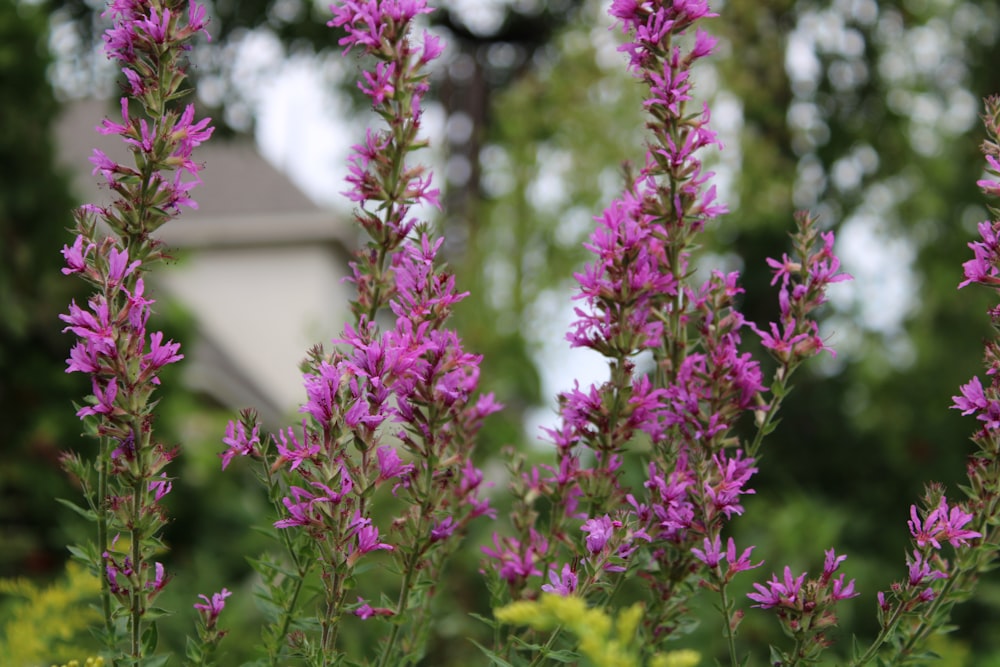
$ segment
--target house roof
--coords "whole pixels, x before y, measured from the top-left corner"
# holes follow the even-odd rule
[[[200,204],[197,210],[182,208],[181,215],[155,233],[182,259],[157,273],[158,282],[192,311],[198,323],[199,337],[185,348],[189,358],[185,373],[189,386],[232,408],[255,406],[267,426],[280,424],[302,398],[301,378],[297,366],[311,345],[334,334],[349,315],[345,307],[350,296],[340,281],[347,273],[348,250],[356,245],[357,235],[349,219],[314,203],[280,172],[260,156],[249,138],[215,139],[197,148],[194,158],[205,166],[199,173],[203,182],[191,195]],[[114,199],[103,178],[92,174],[89,159],[95,146],[115,160],[131,165],[133,159],[119,136],[105,136],[94,130],[104,116],[115,120],[120,113],[110,101],[86,100],[69,104],[55,128],[60,162],[70,173],[79,200],[105,205]]]
[[[181,215],[157,234],[173,247],[287,243],[327,241],[351,248],[356,242],[356,234],[350,221],[319,206],[294,185],[286,176],[261,157],[250,139],[242,136],[230,139],[214,139],[196,149],[195,159],[205,167],[198,173],[203,182],[192,192],[199,209],[182,208]],[[61,164],[71,171],[74,189],[80,200],[100,204],[110,203],[112,194],[100,177],[90,173],[89,159],[96,147],[114,159],[131,165],[131,157],[119,137],[99,134],[95,129],[105,117],[118,120],[119,112],[112,103],[94,98],[68,104],[56,127]]]

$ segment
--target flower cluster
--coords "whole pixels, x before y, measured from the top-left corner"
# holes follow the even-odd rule
[[[66,467],[82,482],[98,526],[100,550],[94,556],[98,570],[106,573],[103,590],[107,648],[118,651],[118,625],[111,618],[123,613],[129,617],[129,656],[141,657],[140,628],[150,603],[168,581],[163,565],[151,559],[162,548],[157,535],[167,520],[161,502],[173,487],[164,469],[176,454],[153,438],[153,397],[162,367],[183,359],[179,344],[148,328],[154,300],[147,296],[144,274],[164,253],[150,234],[176,215],[180,205],[196,206],[189,193],[199,182],[192,151],[213,134],[207,118],[196,122],[191,104],[179,113],[167,105],[180,95],[186,72],[181,52],[196,33],[205,31],[205,9],[196,3],[118,1],[111,3],[105,14],[114,24],[105,34],[106,53],[121,63],[126,83],[119,122],[106,119],[96,129],[100,134],[120,136],[133,157],[133,165],[120,164],[96,148],[90,160],[116,198],[109,206],[84,205],[76,213],[76,240],[62,249],[66,264],[63,274],[80,276],[96,289],[83,308],[74,301],[61,318],[77,339],[67,360],[67,371],[90,374],[93,393],[77,413],[101,442],[95,483],[92,470],[73,454],[65,458]],[[128,534],[127,548],[116,548],[117,534]]]
[[[756,592],[748,594],[748,598],[757,602],[756,607],[775,610],[785,632],[796,640],[794,655],[781,655],[782,662],[775,664],[794,664],[798,661],[810,662],[815,660],[830,643],[826,631],[838,624],[834,608],[836,602],[858,596],[854,589],[854,580],[845,583],[845,575],[833,576],[847,556],[838,555],[831,549],[826,551],[823,571],[817,579],[808,579],[805,572],[796,577],[789,567],[785,567],[781,579],[776,574],[765,584],[754,583]]]
[[[707,104],[694,113],[688,108],[695,98],[690,68],[714,50],[716,40],[699,26],[713,14],[704,0],[636,2],[615,0],[608,11],[629,37],[623,47],[631,73],[645,85],[650,139],[642,169],[628,174],[625,190],[597,219],[597,227],[586,246],[595,258],[577,277],[576,318],[567,337],[572,346],[591,348],[608,358],[610,380],[582,389],[578,386],[560,396],[560,424],[547,432],[556,449],[557,464],[526,470],[515,464],[513,523],[517,537],[494,537],[494,547],[483,550],[512,597],[533,595],[534,577],[549,577],[542,589],[553,593],[585,595],[594,588],[609,588],[613,574],[637,572],[649,582],[650,602],[645,620],[653,637],[663,639],[681,623],[683,599],[693,582],[721,593],[731,634],[740,618],[724,590],[735,574],[759,566],[751,562],[752,546],[739,553],[730,538],[724,551],[722,533],[729,520],[743,513],[742,496],[755,493],[748,483],[756,472],[756,452],[778,409],[791,371],[804,359],[825,348],[810,313],[823,303],[826,286],[850,277],[839,272],[831,233],[820,237],[812,218],[800,216],[794,251],[800,259],[777,262],[783,332],[764,333],[746,321],[735,305],[741,291],[738,274],[715,272],[697,285],[692,253],[706,224],[725,212],[701,160],[704,149],[723,147],[711,127]],[[779,361],[770,401],[759,363],[740,349],[745,328],[758,332]],[[621,482],[626,456],[637,440],[650,443],[642,489],[626,489]],[[738,422],[749,413],[756,417],[757,437],[745,445],[733,433]],[[550,506],[547,530],[535,529],[540,513],[534,505],[544,497]]]
[[[247,414],[227,430],[224,466],[237,456],[263,457],[272,497],[280,499],[277,529],[302,531],[317,552],[327,601],[321,618],[323,655],[335,655],[338,614],[348,608],[363,620],[380,617],[427,618],[431,595],[415,591],[430,591],[446,560],[473,519],[494,513],[483,493],[483,474],[471,461],[475,437],[486,416],[500,408],[490,394],[476,398],[480,357],[466,352],[457,334],[446,326],[453,307],[466,295],[456,290],[454,277],[442,269],[439,254],[442,242],[410,213],[414,204],[438,205],[438,191],[431,187],[431,173],[423,166],[406,164],[406,155],[420,147],[421,100],[428,88],[425,67],[443,51],[440,41],[425,30],[420,45],[411,38],[413,20],[430,11],[422,0],[387,0],[333,4],[330,26],[344,31],[344,50],[361,49],[370,64],[358,85],[386,126],[367,130],[365,141],[353,147],[347,197],[356,204],[355,218],[371,239],[351,264],[359,298],[353,305],[355,322],[346,326],[332,353],[315,348],[306,363],[302,429],[284,429],[261,443],[256,419]],[[373,607],[363,597],[348,603],[348,582],[361,560],[379,551],[405,576],[392,607]],[[389,492],[405,507],[388,525],[377,526],[375,508]],[[379,651],[392,656],[400,628],[396,625]],[[380,311],[396,318],[393,327],[382,328],[375,320]]]
[[[555,447],[555,462],[528,468],[513,459],[513,535],[494,534],[485,554],[497,609],[495,659],[530,646],[499,624],[521,624],[552,633],[547,652],[563,627],[580,637],[579,652],[601,664],[694,664],[699,657],[688,652],[657,653],[658,644],[684,624],[687,600],[698,587],[717,593],[732,664],[740,664],[734,638],[743,613],[727,593],[735,575],[761,566],[725,532],[730,521],[743,513],[763,437],[772,429],[791,374],[805,359],[829,349],[812,318],[831,284],[843,281],[831,233],[821,232],[814,217],[798,215],[792,253],[770,261],[781,317],[762,330],[738,311],[739,274],[714,272],[698,285],[694,249],[707,223],[725,212],[700,158],[702,149],[720,146],[706,105],[694,112],[693,64],[712,53],[717,41],[699,26],[711,13],[705,0],[613,0],[609,12],[624,28],[629,70],[645,85],[650,137],[643,165],[601,216],[587,246],[595,260],[577,275],[576,318],[567,337],[573,346],[595,349],[608,359],[609,380],[560,395],[560,424],[546,432]],[[358,299],[334,351],[313,348],[304,364],[302,422],[263,437],[255,412],[247,410],[225,430],[222,469],[238,457],[255,459],[278,516],[273,524],[288,561],[259,560],[263,598],[274,614],[263,644],[271,665],[302,657],[309,665],[343,661],[337,634],[348,615],[385,630],[376,664],[420,661],[428,638],[432,599],[448,558],[475,518],[496,515],[484,493],[484,476],[471,457],[484,418],[500,408],[491,395],[477,397],[480,361],[447,325],[453,307],[464,297],[438,257],[443,243],[411,212],[414,205],[440,205],[429,170],[406,159],[426,142],[419,137],[428,66],[444,49],[429,31],[414,39],[413,23],[431,11],[424,0],[347,0],[330,7],[342,47],[366,56],[358,86],[385,124],[352,148],[347,196],[370,240],[351,263]],[[65,465],[80,479],[98,529],[97,547],[74,550],[102,575],[103,640],[113,661],[162,664],[167,656],[151,656],[156,635],[151,604],[171,578],[157,556],[172,480],[164,469],[175,455],[153,437],[153,396],[163,367],[181,360],[180,345],[149,328],[153,301],[146,294],[145,271],[164,255],[151,234],[178,213],[199,181],[193,150],[213,134],[208,119],[195,121],[194,107],[172,108],[185,76],[182,53],[207,24],[203,6],[177,1],[112,0],[105,50],[124,66],[120,121],[105,119],[97,131],[121,137],[135,164],[123,165],[97,149],[90,160],[116,198],[109,207],[83,206],[77,213],[77,237],[63,248],[66,275],[79,275],[96,288],[83,308],[74,301],[61,319],[76,337],[66,371],[89,374],[93,393],[76,414],[101,443],[96,466],[67,455]],[[967,501],[949,504],[942,487],[930,484],[921,507],[910,506],[907,576],[877,596],[881,633],[851,664],[908,662],[991,564],[1000,533],[1000,343],[986,346],[987,386],[977,377],[962,387],[952,406],[981,422],[968,468]],[[757,608],[774,612],[795,645],[790,653],[772,647],[773,664],[815,663],[829,643],[838,603],[858,595],[839,568],[846,558],[829,549],[818,578],[786,567],[747,595]],[[1000,291],[1000,222],[983,222],[960,288],[975,282]],[[224,589],[197,602],[200,639],[187,647],[191,664],[207,664],[224,632],[216,626],[231,591]],[[391,562],[401,578],[395,600],[382,591],[382,607],[356,596],[357,574],[378,559]],[[1000,195],[1000,98],[987,103],[986,194]],[[612,617],[586,601],[608,602],[631,575],[643,578],[650,598]],[[321,584],[317,643],[298,624],[307,579]],[[741,349],[743,329],[753,330],[778,366],[767,389],[759,362]],[[745,439],[735,427],[752,414],[756,434]],[[1000,306],[989,313],[1000,331]]]
[[[780,281],[781,285],[779,295],[780,321],[770,323],[769,330],[764,331],[752,325],[755,332],[760,336],[762,343],[780,363],[790,364],[825,351],[836,353],[819,337],[817,324],[807,316],[826,301],[825,292],[828,285],[852,279],[849,274],[839,272],[839,260],[833,252],[834,238],[832,232],[818,232],[815,217],[800,212],[797,217],[798,230],[793,236],[795,259],[784,253],[781,260],[767,259],[773,270],[772,285]]]

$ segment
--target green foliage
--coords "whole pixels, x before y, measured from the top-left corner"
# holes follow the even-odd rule
[[[842,318],[834,345],[857,338],[852,350],[842,352],[837,376],[805,379],[790,396],[764,456],[757,497],[734,527],[747,542],[758,543],[770,569],[780,568],[779,554],[815,552],[814,546],[844,545],[864,596],[842,620],[852,631],[872,635],[873,595],[901,571],[907,507],[928,475],[956,479],[962,472],[969,423],[945,408],[955,387],[976,372],[985,319],[973,293],[954,298],[969,222],[975,220],[976,127],[946,140],[931,154],[914,153],[910,108],[886,105],[900,91],[942,96],[932,79],[903,84],[883,77],[877,63],[893,46],[879,37],[878,24],[849,23],[862,34],[869,81],[853,90],[836,90],[827,74],[846,59],[838,52],[820,53],[822,70],[816,91],[796,96],[785,70],[786,37],[801,15],[824,4],[808,0],[730,0],[710,29],[726,38],[729,58],[719,60],[717,88],[734,96],[742,107],[741,166],[733,188],[734,213],[719,225],[716,250],[751,269],[746,306],[749,317],[761,323],[773,315],[775,300],[759,267],[784,242],[800,168],[818,163],[827,182],[807,203],[825,210],[829,226],[864,208],[865,194],[904,180],[906,194],[886,213],[885,239],[914,238],[919,301],[895,339],[873,330],[844,331]],[[485,141],[495,160],[485,170],[492,183],[478,209],[467,252],[456,261],[461,288],[473,293],[456,313],[470,349],[485,354],[483,377],[510,407],[511,420],[491,428],[489,451],[522,439],[519,416],[543,400],[532,334],[582,255],[579,245],[592,216],[618,184],[617,165],[627,157],[619,147],[634,146],[637,89],[618,67],[601,67],[596,47],[615,35],[591,24],[592,13],[561,35],[496,101]],[[52,496],[76,497],[57,471],[56,454],[80,432],[69,401],[86,392],[79,377],[64,375],[60,363],[68,347],[54,315],[70,300],[52,241],[70,222],[64,181],[53,173],[47,127],[57,109],[44,82],[43,15],[27,6],[0,2],[0,156],[0,400],[5,408],[0,430],[13,457],[0,469],[0,516],[5,534],[0,573],[45,567],[66,539],[49,521]],[[231,476],[218,476],[211,435],[190,439],[171,510],[176,522],[168,538],[181,592],[167,602],[189,608],[191,592],[252,575],[242,556],[258,552],[261,540],[241,528],[267,511]],[[272,2],[219,3],[224,31],[266,22],[291,45],[332,43],[311,3],[300,3],[294,20],[278,15]],[[882,17],[898,13],[904,31],[953,25],[956,11],[983,11],[982,26],[995,24],[991,2],[922,3],[878,2]],[[998,605],[995,599],[965,612],[957,639],[931,647],[957,664],[998,664],[958,657],[962,650],[988,654],[997,641],[987,621]],[[996,43],[973,36],[964,41],[968,71],[961,84],[976,98],[999,89]],[[836,162],[861,144],[878,152],[879,172],[865,175],[860,189],[840,191],[829,177]],[[793,101],[816,104],[828,134],[814,145],[802,144],[803,129],[789,126],[788,111]],[[464,607],[483,608],[474,546],[453,576]],[[229,608],[246,627],[232,631],[230,650],[243,650],[259,617],[248,586]],[[563,164],[563,198],[555,203],[531,198],[530,186]],[[750,612],[742,631],[760,643],[768,630]],[[221,542],[221,563],[196,555],[197,548]],[[190,426],[194,406],[183,400],[175,423]],[[714,646],[714,627],[695,635],[698,646]],[[890,343],[911,349],[908,361],[893,360]],[[165,622],[160,628],[160,642],[178,642]],[[461,642],[445,629],[437,629],[443,644]],[[61,3],[81,13],[92,9],[81,1]]]
[[[45,75],[49,59],[45,48],[46,16],[39,8],[15,2],[0,3],[0,121],[0,407],[0,440],[5,448],[6,462],[0,469],[0,528],[5,548],[0,553],[0,576],[27,571],[43,572],[55,566],[53,554],[62,552],[67,535],[52,525],[53,496],[71,497],[75,495],[59,469],[58,456],[64,445],[79,434],[79,426],[70,409],[72,398],[85,392],[86,383],[82,377],[65,375],[61,367],[68,349],[57,316],[77,289],[58,272],[62,259],[58,251],[64,228],[70,227],[72,203],[64,176],[55,169],[50,129],[58,109]]]
[[[100,589],[99,580],[77,563],[69,562],[63,576],[47,586],[40,586],[26,579],[0,579],[0,652],[5,664],[14,667],[32,667],[49,665],[54,661],[69,661],[93,648],[88,629],[99,622],[100,614],[92,605],[97,599]]]
[[[643,663],[653,667],[694,667],[700,663],[700,655],[695,651],[687,649],[654,654],[643,661],[643,644],[638,634],[644,609],[642,605],[637,604],[621,611],[613,618],[605,609],[589,608],[583,598],[543,593],[538,600],[513,602],[494,611],[495,618],[502,623],[526,626],[555,637],[562,631],[570,631],[577,639],[580,654],[594,667],[640,667]],[[577,657],[570,652],[550,650],[550,644],[527,646],[535,655],[554,662],[573,662]],[[494,664],[510,664],[487,650]]]

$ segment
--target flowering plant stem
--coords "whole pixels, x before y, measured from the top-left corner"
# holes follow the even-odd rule
[[[175,454],[153,438],[153,393],[159,382],[159,369],[182,358],[177,342],[163,340],[162,332],[146,333],[153,301],[145,296],[144,274],[164,255],[150,234],[176,215],[180,205],[196,206],[187,194],[197,183],[198,166],[191,158],[192,150],[212,134],[207,119],[195,123],[193,105],[180,112],[168,109],[167,102],[180,97],[185,74],[183,52],[194,35],[205,30],[205,10],[197,4],[175,1],[140,3],[118,0],[106,12],[114,24],[105,34],[106,52],[122,64],[127,96],[121,98],[121,123],[106,119],[97,129],[101,134],[121,136],[134,157],[134,167],[120,164],[98,149],[90,159],[117,199],[108,207],[87,205],[78,209],[75,244],[64,247],[65,274],[77,274],[97,288],[84,309],[71,302],[69,313],[61,317],[78,339],[67,361],[67,371],[90,374],[94,393],[77,414],[100,443],[95,463],[87,466],[77,454],[66,454],[63,464],[81,481],[97,528],[97,547],[74,550],[102,576],[103,641],[113,656],[110,664],[140,664],[156,651],[157,637],[155,619],[161,612],[150,605],[168,582],[164,566],[153,559],[165,548],[158,535],[167,518],[160,502],[173,486],[164,469]],[[144,116],[132,116],[130,108],[133,101],[143,108]],[[112,233],[108,237],[98,227],[98,220]],[[124,548],[116,545],[121,536],[128,541]],[[96,490],[89,482],[96,468]],[[183,175],[195,177],[185,183]]]
[[[700,158],[702,149],[721,147],[706,106],[692,114],[694,63],[712,53],[717,41],[699,26],[714,15],[704,0],[613,0],[609,11],[627,35],[628,68],[646,88],[649,140],[641,169],[626,169],[625,189],[602,214],[587,246],[595,258],[577,277],[579,306],[567,339],[607,358],[608,381],[560,395],[560,424],[547,432],[556,449],[554,463],[527,469],[519,457],[510,464],[514,500],[513,535],[495,534],[485,553],[496,612],[492,658],[504,664],[572,660],[571,635],[579,638],[579,654],[600,664],[693,664],[691,654],[668,656],[659,649],[684,630],[689,600],[701,588],[717,594],[730,664],[742,666],[736,634],[744,613],[728,588],[737,574],[760,567],[725,534],[745,495],[797,367],[828,348],[813,317],[831,284],[851,278],[840,271],[832,236],[809,214],[796,215],[791,253],[768,261],[778,293],[780,319],[758,328],[738,311],[739,273],[713,272],[698,286],[697,241],[708,223],[725,212]],[[364,664],[382,667],[420,663],[431,631],[432,605],[448,560],[475,519],[494,516],[472,453],[483,419],[501,407],[489,395],[476,398],[480,361],[447,326],[452,308],[464,297],[438,257],[442,242],[413,207],[439,205],[430,170],[407,159],[428,143],[419,136],[430,65],[444,50],[437,36],[413,28],[430,9],[424,0],[345,0],[330,7],[345,51],[360,50],[365,68],[357,85],[385,126],[369,129],[350,157],[348,197],[369,240],[350,264],[358,298],[334,352],[315,347],[304,364],[303,424],[264,436],[251,409],[227,426],[222,469],[238,456],[253,458],[272,507],[284,561],[256,560],[271,618],[262,641],[263,661],[275,667],[299,658],[316,667],[356,662],[346,651],[342,624],[353,614],[381,638]],[[170,657],[158,653],[155,600],[170,579],[159,557],[173,451],[154,437],[154,395],[162,367],[182,359],[179,345],[148,329],[153,301],[145,295],[144,276],[164,255],[153,233],[192,201],[189,194],[199,182],[192,151],[213,133],[208,120],[194,121],[194,107],[173,108],[186,75],[183,53],[206,24],[204,7],[181,0],[112,0],[105,50],[122,65],[121,121],[105,119],[97,131],[122,138],[135,163],[124,166],[97,149],[90,160],[116,198],[110,206],[85,205],[76,214],[76,240],[63,248],[67,274],[77,274],[96,288],[84,308],[73,302],[62,319],[77,337],[66,370],[88,374],[94,391],[77,413],[99,446],[93,463],[69,453],[63,463],[81,482],[88,509],[70,506],[97,525],[97,542],[71,550],[101,577],[102,640],[112,666],[155,667]],[[914,548],[906,557],[907,577],[878,595],[879,635],[848,664],[911,664],[995,559],[1000,536],[1000,305],[989,312],[998,337],[986,344],[987,387],[977,377],[962,387],[952,406],[979,420],[963,503],[949,503],[942,486],[931,484],[908,520]],[[839,569],[846,557],[830,549],[817,576],[785,568],[747,595],[756,607],[773,612],[792,647],[771,649],[770,665],[816,664],[829,645],[839,603],[858,595]],[[983,222],[960,288],[974,282],[1000,291],[1000,221]],[[188,665],[209,665],[224,632],[216,624],[230,592],[226,588],[196,603],[199,636],[188,644]],[[978,183],[987,194],[1000,195],[1000,99],[987,100],[987,178]],[[376,608],[364,598],[359,566],[384,562],[398,575]],[[744,332],[752,330],[777,365],[767,388],[759,362],[741,349]],[[640,577],[648,602],[609,615],[626,582]],[[306,580],[317,574],[323,591],[316,601],[303,599]],[[756,429],[747,441],[739,435],[738,423],[752,416]],[[626,464],[641,470],[641,485],[627,487]],[[529,626],[529,640],[505,624]],[[402,506],[395,517],[378,509]]]

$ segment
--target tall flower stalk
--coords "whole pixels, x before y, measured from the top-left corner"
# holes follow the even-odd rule
[[[587,246],[596,258],[577,278],[579,286],[577,317],[568,336],[571,345],[596,350],[608,359],[609,381],[583,390],[578,387],[560,396],[561,423],[548,434],[556,447],[557,465],[516,471],[514,536],[494,538],[494,546],[483,549],[507,590],[493,601],[536,595],[539,577],[544,591],[587,596],[606,605],[629,575],[644,578],[650,593],[644,619],[650,650],[684,626],[688,600],[699,584],[719,594],[733,664],[738,664],[734,636],[742,614],[726,591],[733,576],[752,567],[751,548],[740,550],[722,534],[731,517],[744,513],[740,497],[748,493],[762,439],[771,430],[791,373],[804,360],[827,348],[809,314],[823,302],[826,285],[846,279],[832,250],[833,235],[818,232],[814,218],[800,215],[794,241],[796,257],[771,260],[780,286],[781,321],[763,331],[750,324],[778,365],[768,394],[758,362],[740,348],[747,324],[736,306],[739,274],[716,272],[697,285],[692,254],[707,223],[725,212],[702,162],[703,149],[722,146],[711,129],[709,107],[693,108],[692,66],[713,51],[716,40],[700,27],[713,14],[704,0],[613,1],[609,12],[629,38],[622,48],[631,72],[646,88],[648,142],[643,168],[628,174],[625,192],[605,209]],[[623,458],[639,450],[646,477],[641,489],[627,489],[622,482]],[[733,430],[745,415],[753,416],[758,432],[744,443]],[[539,498],[552,506],[546,528],[537,528]],[[514,641],[510,638],[502,655],[510,657]],[[650,355],[652,362],[643,366],[639,355]]]
[[[971,596],[980,575],[992,568],[1000,541],[1000,368],[1000,305],[988,312],[995,334],[985,345],[986,385],[977,376],[960,388],[960,394],[953,397],[953,407],[966,415],[974,415],[981,425],[971,438],[975,447],[966,464],[967,483],[961,487],[966,499],[957,503],[950,503],[941,485],[929,484],[921,508],[911,506],[909,522],[913,550],[906,556],[907,577],[878,594],[879,635],[864,651],[858,650],[850,665],[864,665],[878,659],[890,664],[905,665],[922,663],[927,640],[947,624],[953,607]],[[969,244],[975,257],[963,264],[964,279],[959,289],[975,283],[1000,292],[1000,209],[990,204],[989,211],[994,220],[978,223],[980,239]],[[976,182],[985,194],[992,197],[1000,196],[1000,97],[986,99],[985,123],[988,139],[982,143],[988,177]],[[946,542],[952,556],[946,559]]]
[[[422,657],[430,627],[430,606],[447,560],[474,518],[493,512],[481,494],[483,476],[471,460],[476,434],[486,416],[499,408],[490,395],[475,398],[480,358],[465,351],[457,334],[446,327],[453,305],[464,297],[436,257],[442,241],[410,212],[415,204],[439,205],[428,169],[408,162],[409,153],[427,144],[420,136],[422,98],[428,89],[426,66],[442,52],[440,40],[426,31],[417,39],[413,20],[431,11],[422,0],[386,0],[335,4],[329,26],[342,29],[345,52],[360,51],[365,68],[358,85],[384,123],[353,148],[346,196],[356,204],[355,219],[371,238],[351,263],[358,295],[353,304],[354,319],[329,354],[320,346],[310,352],[304,377],[307,400],[301,429],[286,429],[256,444],[245,434],[258,432],[258,425],[249,417],[231,425],[224,462],[241,453],[263,458],[266,480],[282,515],[274,527],[297,533],[285,545],[307,543],[306,563],[296,548],[288,556],[305,570],[314,561],[323,584],[318,643],[301,632],[288,632],[298,596],[282,592],[275,596],[287,601],[276,637],[285,631],[299,653],[316,665],[339,664],[344,658],[337,637],[345,614],[383,621],[385,633],[370,663],[381,666],[414,664]],[[388,558],[399,576],[397,592],[376,608],[350,588],[357,568],[378,557]],[[386,525],[374,510],[389,503],[386,493],[396,497],[405,508]],[[384,329],[375,319],[382,313],[395,324]],[[272,665],[281,654],[272,650]]]
[[[193,104],[178,111],[170,103],[184,94],[185,52],[197,34],[206,32],[206,9],[195,3],[172,1],[139,2],[115,0],[104,13],[114,24],[104,35],[106,53],[121,64],[125,80],[120,119],[105,119],[97,129],[102,135],[119,135],[133,158],[132,164],[121,164],[96,148],[90,160],[115,197],[109,206],[84,205],[76,213],[76,240],[62,249],[67,264],[62,273],[78,275],[92,285],[95,291],[83,307],[73,302],[61,319],[78,339],[67,361],[67,372],[82,372],[91,377],[93,392],[77,413],[86,429],[99,443],[96,459],[90,463],[74,453],[64,457],[66,468],[81,481],[89,508],[80,512],[97,523],[97,540],[71,550],[102,576],[103,639],[114,664],[140,664],[157,649],[154,601],[170,578],[157,558],[166,548],[159,536],[167,518],[162,502],[173,486],[165,468],[177,452],[154,437],[154,397],[160,369],[183,358],[179,344],[165,339],[162,332],[147,329],[154,301],[146,295],[145,274],[165,254],[152,233],[179,214],[180,206],[197,207],[189,193],[199,182],[199,165],[193,159],[193,149],[212,136],[208,118],[196,122]]]

